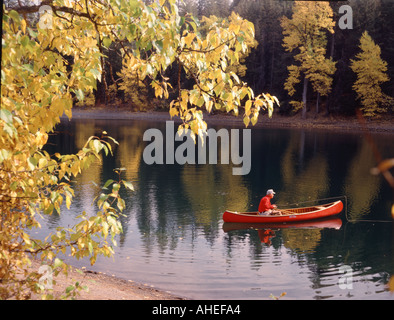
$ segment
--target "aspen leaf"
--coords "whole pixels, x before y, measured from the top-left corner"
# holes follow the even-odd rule
[[[38,162],[38,167],[41,169],[47,165],[47,159],[45,158],[40,158]]]
[[[206,108],[209,113],[211,113],[213,105],[214,104],[212,100],[208,100],[206,104]]]
[[[75,287],[73,285],[69,285],[66,289],[65,291],[66,293],[70,293],[71,291],[75,290]]]
[[[280,103],[276,96],[272,96],[273,100],[275,101],[278,106],[280,106]]]
[[[67,196],[66,197],[66,205],[67,209],[70,209],[71,203],[71,197]]]
[[[171,118],[179,114],[178,110],[174,107],[169,109],[171,110],[169,111]]]
[[[105,47],[109,48],[110,44],[111,46],[112,40],[109,38],[107,37],[103,39],[103,43]]]
[[[30,170],[34,170],[37,165],[37,159],[33,157],[29,157],[28,162],[28,166]]]
[[[117,205],[118,209],[121,211],[123,211],[125,207],[125,202],[122,198],[118,198]]]
[[[252,100],[248,100],[245,104],[245,114],[248,115],[250,114],[250,112],[252,104]]]
[[[184,43],[188,46],[190,46],[192,42],[196,36],[196,34],[192,33],[188,33],[188,34],[184,39]]]
[[[94,139],[93,142],[92,141],[94,151],[98,154],[99,153],[101,149],[101,145],[99,141],[96,139]]]
[[[134,187],[132,183],[131,182],[123,181],[122,182],[125,186],[127,188],[133,191],[134,191]]]
[[[81,89],[77,89],[74,91],[78,100],[83,101],[84,99],[84,94],[82,90]]]
[[[63,265],[63,261],[58,258],[55,258],[53,266],[53,268],[57,268],[62,266]]]
[[[268,105],[268,109],[267,107],[268,111],[268,114],[271,119],[273,112],[273,102],[270,100],[267,101]]]
[[[24,34],[25,32],[26,34],[26,28],[27,24],[25,20],[23,20],[25,19],[21,20],[21,28]]]
[[[109,185],[110,185],[115,182],[113,179],[108,179],[105,183],[103,187],[103,189],[107,189]]]
[[[243,119],[243,121],[246,127],[248,127],[248,126],[250,122],[250,118],[247,116],[246,115]]]
[[[253,124],[254,126],[257,122],[258,120],[258,116],[256,113],[251,119],[252,126]]]

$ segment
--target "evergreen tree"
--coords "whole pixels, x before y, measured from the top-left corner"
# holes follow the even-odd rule
[[[286,58],[285,51],[281,45],[282,37],[281,28],[278,28],[279,20],[282,16],[290,13],[293,4],[287,1],[267,0],[255,0],[253,1],[241,1],[234,7],[234,11],[240,14],[240,16],[245,17],[255,25],[256,38],[258,45],[250,54],[246,60],[246,65],[248,69],[245,79],[256,91],[262,91],[267,90],[271,92],[275,92],[275,95],[284,94],[283,89],[283,82],[287,73],[285,57]]]

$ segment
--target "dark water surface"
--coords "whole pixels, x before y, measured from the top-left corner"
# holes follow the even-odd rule
[[[92,268],[87,261],[78,262],[80,266],[155,286],[187,297],[201,299],[268,299],[286,292],[284,299],[394,299],[387,288],[387,282],[394,273],[394,242],[393,225],[391,221],[390,210],[393,199],[393,192],[381,176],[372,176],[369,170],[377,164],[370,145],[362,133],[290,129],[252,129],[252,160],[250,174],[243,176],[232,175],[233,164],[161,165],[146,165],[142,156],[147,143],[142,138],[145,131],[150,128],[165,130],[165,122],[98,120],[74,120],[58,126],[59,134],[51,137],[51,149],[64,153],[75,152],[82,147],[88,138],[105,130],[120,142],[112,157],[104,157],[101,164],[95,164],[76,179],[74,200],[71,210],[46,218],[39,233],[42,237],[60,225],[72,225],[76,216],[83,211],[94,213],[93,198],[98,194],[91,181],[101,185],[108,179],[114,177],[113,168],[126,167],[123,178],[133,183],[136,191],[122,194],[126,202],[125,217],[121,217],[124,233],[118,237],[115,259],[100,258]],[[246,211],[256,210],[260,199],[270,187],[278,193],[272,202],[282,205],[346,195],[347,207],[336,220],[325,221],[316,226],[271,229],[267,230],[255,225],[241,228],[236,225],[223,224],[222,217],[223,210]],[[382,157],[394,157],[394,136],[387,134],[374,134],[373,138]]]

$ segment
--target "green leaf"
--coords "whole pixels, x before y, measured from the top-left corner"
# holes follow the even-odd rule
[[[26,35],[24,35],[21,39],[20,41],[23,47],[26,47],[29,42],[29,37]]]
[[[0,119],[1,119],[7,123],[12,123],[12,121],[13,117],[11,112],[9,110],[5,109],[1,108],[3,109],[0,109]]]
[[[0,152],[0,163],[1,163],[5,160],[7,160],[10,154],[10,152],[9,151],[5,149],[1,149]]]
[[[31,156],[28,160],[28,165],[30,170],[34,170],[36,167],[38,162],[36,158],[32,157]]]
[[[82,90],[80,89],[74,90],[75,93],[77,98],[79,101],[83,101],[84,99],[84,94]]]
[[[45,207],[44,214],[49,215],[53,212],[54,206],[52,203],[46,208]]]
[[[114,183],[113,187],[113,191],[117,192],[120,188],[120,184],[116,183]]]
[[[98,154],[100,152],[101,148],[101,144],[99,140],[95,139],[94,141],[93,139],[93,145],[94,151]]]
[[[103,187],[104,188],[106,189],[108,186],[114,182],[116,182],[112,179],[108,179],[105,183]]]
[[[93,68],[91,69],[90,70],[90,71],[95,78],[100,81],[101,81],[101,74],[99,70]]]
[[[28,64],[24,64],[22,67],[22,69],[29,71],[30,73],[34,73],[34,69],[32,65]]]
[[[109,136],[107,136],[105,137],[111,140],[116,144],[119,145],[118,141],[117,141],[113,138]]]
[[[9,12],[9,16],[16,22],[18,23],[20,20],[20,16],[18,12],[14,10],[13,10]]]
[[[126,188],[130,189],[130,190],[134,191],[134,187],[132,183],[131,182],[123,181],[122,182]]]
[[[136,29],[136,25],[134,24],[130,24],[129,29],[130,32],[129,33],[132,38],[135,34]]]
[[[154,40],[153,44],[155,48],[159,51],[162,51],[163,47],[163,41],[159,40],[155,41]]]
[[[110,44],[111,46],[112,40],[109,38],[104,38],[103,41],[104,46],[107,48],[109,48]]]
[[[59,267],[63,265],[63,261],[57,258],[56,257],[54,263],[53,268],[55,268]]]
[[[89,242],[88,245],[89,253],[92,254],[93,252],[93,246],[91,242]]]
[[[125,207],[125,202],[122,198],[118,198],[117,204],[117,208],[118,207],[120,211],[123,211]]]
[[[66,292],[67,294],[76,289],[75,288],[73,285],[71,285],[66,288]]]

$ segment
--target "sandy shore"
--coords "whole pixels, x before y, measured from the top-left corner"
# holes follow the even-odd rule
[[[97,272],[90,271],[86,269],[79,269],[79,273],[76,268],[72,268],[71,272],[69,272],[67,278],[64,274],[60,274],[52,279],[56,282],[53,286],[53,295],[55,299],[59,299],[64,294],[65,290],[68,286],[73,285],[78,282],[83,286],[87,286],[88,290],[81,290],[77,299],[80,300],[187,300],[186,298],[177,296],[167,291],[157,289],[152,286],[135,282],[131,280],[127,280]],[[40,265],[40,261],[33,261],[32,268],[38,269]],[[36,300],[41,299],[41,296],[33,296],[31,300]]]
[[[261,127],[270,128],[295,128],[318,129],[342,131],[367,130],[374,132],[379,132],[394,133],[394,117],[386,115],[380,119],[367,121],[361,123],[356,117],[352,118],[329,116],[328,117],[320,115],[317,117],[310,116],[306,119],[302,119],[300,115],[290,116],[282,116],[275,113],[271,119],[266,115],[260,115],[258,122],[254,127],[261,128]],[[103,107],[91,109],[77,108],[73,109],[73,119],[128,120],[149,120],[162,121],[171,120],[169,113],[166,111],[156,111],[136,112],[130,111],[124,108]],[[204,120],[209,124],[225,124],[245,127],[242,116],[237,117],[227,114],[204,114]],[[172,120],[177,121],[181,121],[175,116]]]

